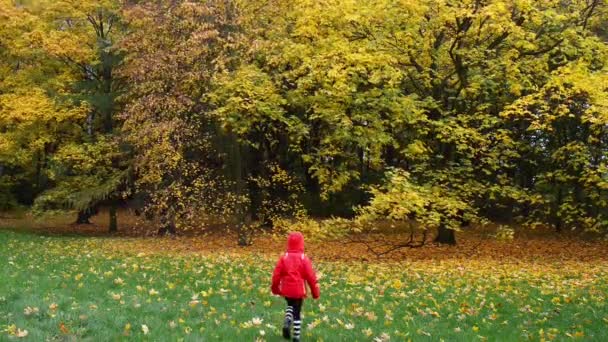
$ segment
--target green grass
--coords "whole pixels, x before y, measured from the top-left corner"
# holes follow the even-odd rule
[[[164,340],[168,341],[243,340],[281,341],[279,327],[282,321],[283,299],[269,295],[269,278],[275,261],[260,255],[173,256],[158,254],[144,255],[116,248],[116,239],[74,237],[46,237],[0,230],[0,340],[15,340],[11,326],[28,331],[25,340],[39,341],[48,340]],[[608,341],[607,266],[605,261],[580,262],[558,261],[499,262],[488,260],[450,260],[437,262],[431,261],[373,264],[318,263],[317,268],[321,274],[322,298],[319,302],[306,301],[304,308],[304,340],[365,341],[387,334],[392,340],[469,341],[484,339],[495,341],[554,339],[567,340],[574,338]],[[38,312],[27,315],[23,310],[38,307]],[[141,330],[144,324],[150,329],[146,336]],[[262,319],[262,324],[251,323],[254,318]],[[199,303],[190,303],[197,294]],[[127,323],[132,328],[125,333]]]

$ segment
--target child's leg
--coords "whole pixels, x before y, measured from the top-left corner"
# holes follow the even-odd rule
[[[294,306],[293,299],[289,298],[285,298],[287,302],[287,307],[285,312],[285,316],[283,328],[283,337],[286,339],[290,339],[291,335],[291,326],[294,320]]]
[[[293,337],[294,341],[299,341],[301,333],[301,323],[302,325],[301,316],[301,310],[303,302],[303,299],[298,299],[293,301],[293,315],[294,319],[293,324]]]
[[[290,298],[286,298],[287,303],[287,307],[285,313],[285,325],[290,327],[294,319],[294,300]]]

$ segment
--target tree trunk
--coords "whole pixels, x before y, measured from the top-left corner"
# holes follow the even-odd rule
[[[161,236],[174,235],[176,234],[176,230],[174,225],[170,224],[166,224],[158,230],[158,235]]]
[[[451,229],[446,228],[444,224],[442,222],[438,228],[438,232],[434,242],[444,244],[455,245],[456,243],[455,235],[455,231]]]
[[[562,187],[558,185],[558,190],[556,202],[554,205],[553,215],[552,219],[554,224],[555,229],[557,233],[561,233],[562,231],[563,226],[562,224],[562,220],[558,213],[563,200],[563,196]]]
[[[251,244],[251,213],[250,208],[252,204],[247,205],[240,199],[243,195],[247,195],[251,196],[251,192],[247,193],[247,185],[245,180],[248,169],[247,161],[244,157],[243,149],[235,135],[230,135],[227,137],[229,161],[229,169],[230,177],[233,181],[233,189],[234,193],[238,198],[235,204],[234,213],[234,222],[237,235],[237,244],[240,246],[247,246]]]
[[[109,233],[113,233],[117,232],[118,228],[117,215],[117,209],[115,204],[112,204],[109,209]]]
[[[252,243],[252,233],[249,228],[252,228],[245,223],[239,223],[238,225],[237,232],[238,246],[243,247],[250,246]]]
[[[166,218],[163,220],[161,228],[159,228],[158,233],[159,236],[174,235],[176,234],[175,218],[171,217],[170,218]]]

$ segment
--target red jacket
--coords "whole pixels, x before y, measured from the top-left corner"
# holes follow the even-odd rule
[[[317,282],[317,278],[311,262],[304,254],[304,239],[301,233],[296,232],[289,235],[288,242],[287,251],[278,261],[272,276],[272,293],[278,295],[289,298],[306,298],[306,292],[305,283],[308,283],[314,299],[318,299],[320,295],[320,290]]]

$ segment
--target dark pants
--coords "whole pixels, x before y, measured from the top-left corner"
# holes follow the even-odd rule
[[[303,303],[303,299],[301,298],[296,299],[294,298],[285,298],[287,302],[288,307],[292,307],[293,309],[293,320],[296,321],[300,321],[301,319],[301,310]]]
[[[285,318],[285,324],[283,329],[284,333],[284,337],[289,338],[289,330],[291,325],[293,324],[293,341],[300,341],[301,327],[301,310],[303,303],[303,298],[285,298],[287,302],[287,306]]]

